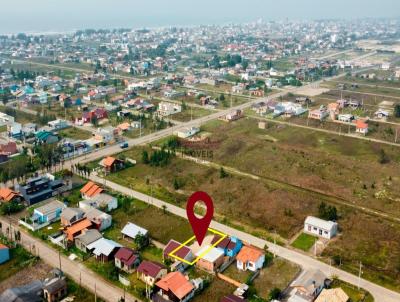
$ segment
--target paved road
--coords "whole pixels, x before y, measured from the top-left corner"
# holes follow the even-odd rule
[[[319,269],[329,276],[336,276],[342,280],[358,287],[358,285],[371,293],[375,299],[376,302],[400,302],[400,293],[395,292],[375,284],[364,279],[360,279],[356,276],[334,267],[332,267],[309,256],[287,248],[279,246],[267,241],[212,220],[211,227],[230,235],[235,236],[251,244],[260,248],[268,247],[270,251],[283,258],[299,265],[304,269]],[[104,184],[110,188],[121,193],[135,198],[160,208],[165,207],[166,210],[187,220],[186,210],[148,195],[141,193],[120,185],[109,181],[95,175],[91,175],[90,179],[95,182]]]
[[[97,296],[105,301],[116,302],[123,296],[123,290],[108,282],[82,264],[69,259],[63,255],[61,255],[61,267],[64,273],[74,280],[78,285],[81,281],[81,285],[93,293],[97,292]],[[33,237],[16,225],[12,224],[12,233],[18,229],[21,231],[22,244],[28,251],[32,251],[33,254],[38,255],[45,262],[52,267],[59,268],[59,256],[58,252],[38,239]],[[4,217],[0,217],[0,222],[2,222],[3,232],[4,234],[6,232],[6,228],[10,226],[9,222]],[[141,302],[140,300],[126,293],[126,301],[132,302],[136,301]]]

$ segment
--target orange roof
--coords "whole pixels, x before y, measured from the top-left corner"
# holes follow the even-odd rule
[[[5,245],[0,243],[0,250],[3,249],[10,249]]]
[[[368,128],[368,124],[361,120],[357,120],[356,125],[357,128],[362,129],[366,129]]]
[[[73,241],[74,237],[74,235],[88,228],[92,225],[92,222],[85,218],[85,219],[80,221],[65,229],[65,232],[67,236],[68,240]]]
[[[16,196],[20,195],[19,194],[13,191],[8,188],[0,188],[0,198],[1,200],[9,202],[10,201]]]
[[[178,272],[172,272],[166,275],[166,276],[156,283],[156,287],[157,286],[165,291],[171,291],[174,295],[180,299],[184,298],[187,295],[194,289],[194,287],[186,278],[182,273]]]
[[[105,157],[102,163],[104,164],[102,165],[106,167],[110,167],[112,166],[116,159],[114,157],[108,156],[106,159]]]
[[[128,122],[124,122],[126,123],[123,123],[117,126],[119,129],[124,130],[128,130],[130,128],[130,124]]]
[[[92,197],[104,191],[103,190],[100,186],[99,186],[93,182],[91,181],[90,181],[79,191],[83,194],[89,196],[87,197]]]
[[[241,250],[237,256],[237,260],[244,262],[250,261],[251,262],[256,262],[264,253],[260,250],[254,247],[250,246],[244,246]]]

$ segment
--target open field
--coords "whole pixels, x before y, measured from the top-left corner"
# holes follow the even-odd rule
[[[217,301],[226,295],[231,294],[235,291],[236,287],[216,277],[213,277],[208,286],[199,294],[194,297],[191,301],[195,302],[216,301]]]
[[[71,127],[59,131],[58,133],[61,137],[66,138],[68,138],[76,140],[85,140],[90,138],[91,136],[92,138],[92,133],[88,131],[82,130],[78,128],[72,127]]]
[[[195,119],[211,114],[212,112],[211,110],[200,108],[187,108],[181,112],[172,115],[167,118],[171,118],[173,120],[184,122],[191,121],[189,120]]]

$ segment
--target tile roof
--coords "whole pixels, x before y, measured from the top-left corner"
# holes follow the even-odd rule
[[[92,222],[87,219],[83,219],[85,220],[82,220],[65,229],[65,233],[66,233],[69,240],[72,241],[75,234],[84,230],[92,226]]]
[[[114,163],[116,159],[113,157],[109,156],[105,158],[104,158],[102,162],[103,166],[107,167],[111,167]]]
[[[83,194],[89,197],[92,197],[104,191],[102,188],[93,182],[91,181],[90,181],[79,191]]]
[[[157,286],[165,291],[171,291],[174,295],[180,299],[181,299],[188,295],[194,288],[194,287],[186,278],[182,273],[178,272],[172,272],[166,275],[166,276],[156,283],[156,287]]]
[[[349,296],[340,288],[334,288],[332,289],[323,289],[319,296],[318,297],[315,301],[316,302],[327,302],[325,301],[334,302],[346,302],[349,300]]]
[[[4,201],[11,201],[15,196],[19,196],[20,195],[16,192],[15,192],[8,188],[0,188],[0,199]]]
[[[260,250],[254,247],[250,246],[244,246],[238,254],[236,259],[242,262],[248,262],[246,261],[256,262],[264,253]]]
[[[143,261],[139,266],[137,270],[140,273],[142,273],[151,277],[155,278],[162,269],[166,269],[167,268],[163,265],[159,263],[150,261]]]
[[[9,249],[9,247],[5,245],[0,243],[0,250],[5,249]]]

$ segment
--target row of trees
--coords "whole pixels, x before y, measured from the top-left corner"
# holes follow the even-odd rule
[[[143,150],[142,153],[142,162],[147,165],[154,166],[158,167],[158,166],[162,167],[167,166],[170,162],[171,159],[175,154],[169,150],[166,150],[165,147],[164,147],[159,150],[154,150],[149,156],[149,154],[147,150]]]

